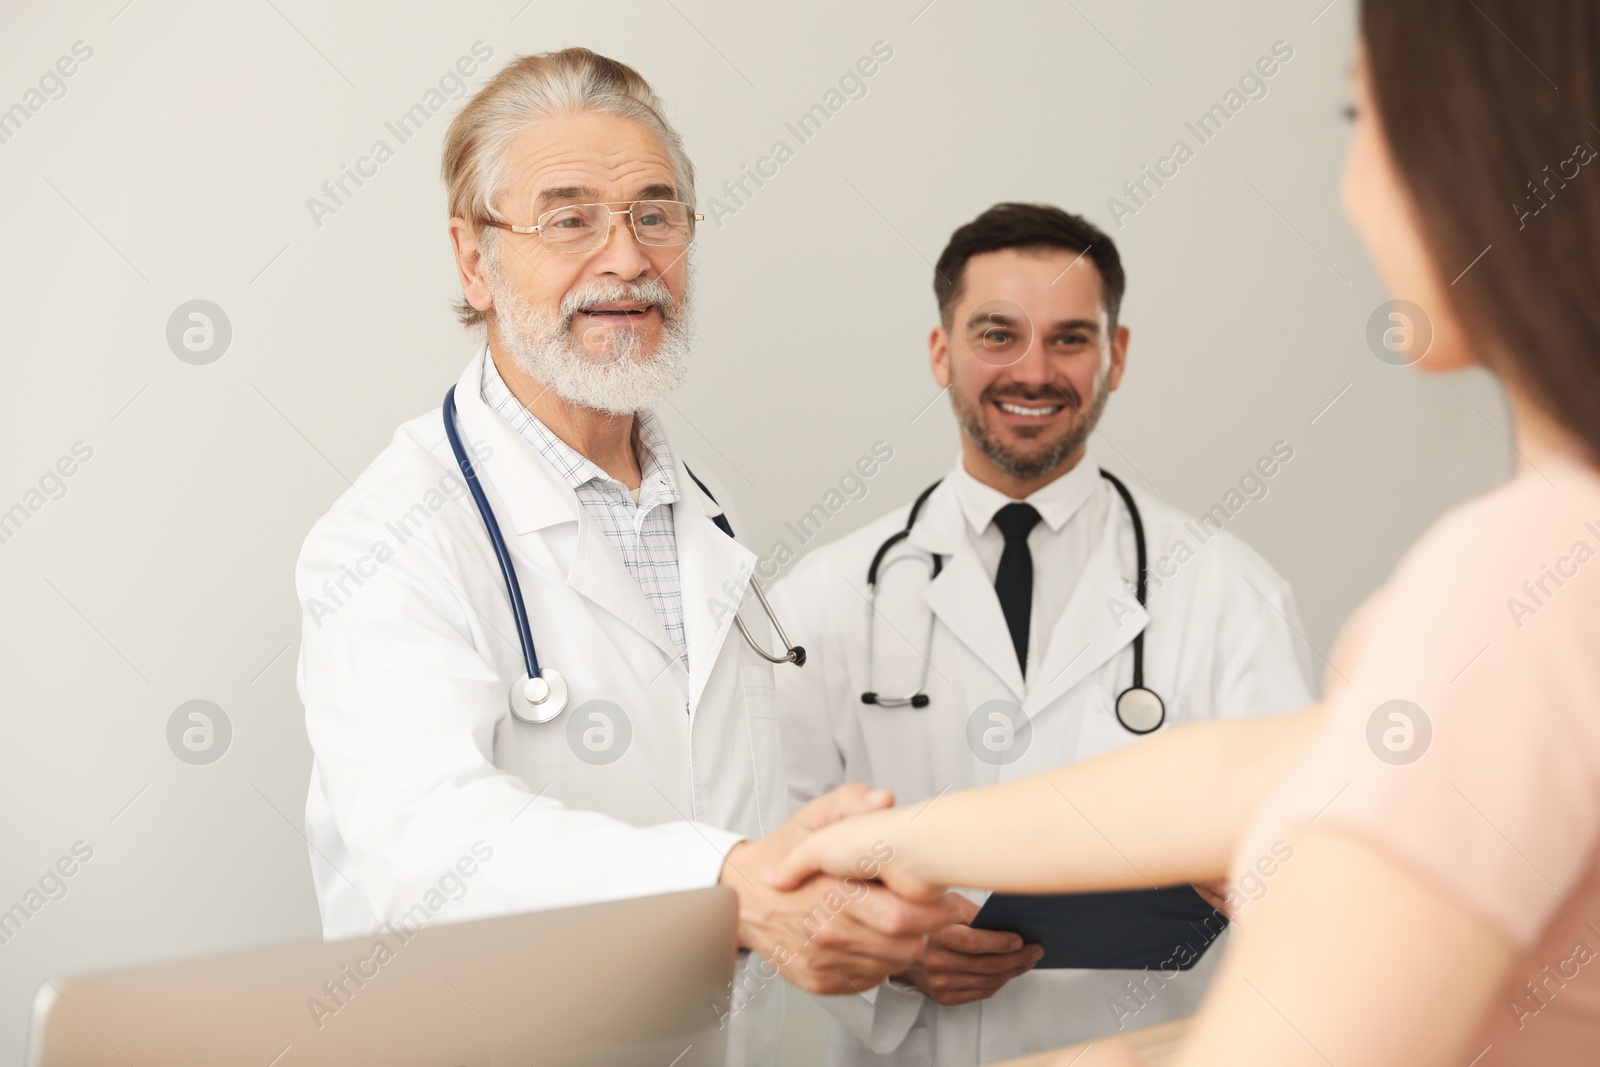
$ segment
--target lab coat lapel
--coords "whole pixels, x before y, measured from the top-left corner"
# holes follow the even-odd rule
[[[692,715],[727,641],[741,639],[731,636],[736,611],[744,600],[757,560],[755,554],[728,535],[712,520],[724,511],[699,488],[680,458],[675,464],[680,496],[674,512],[689,666],[689,700]],[[753,632],[760,634],[766,627],[753,627]]]
[[[1020,704],[1024,693],[1023,677],[995,589],[970,545],[954,490],[945,482],[931,495],[908,540],[922,549],[946,556],[940,575],[928,586],[923,596],[938,620],[1004,683]]]
[[[479,394],[484,359],[488,358],[486,346],[482,348],[457,383],[455,401],[464,443],[473,454],[473,463],[519,569],[550,563],[550,557],[541,540],[547,528],[566,522],[578,523],[578,546],[565,580],[570,587],[656,645],[673,662],[678,656],[658,616],[649,605],[637,583],[596,524],[583,514],[574,492],[551,465],[502,416],[486,405]],[[527,579],[519,579],[533,616],[532,598]],[[456,467],[446,444],[444,460]]]
[[[1130,584],[1132,567],[1126,577],[1120,562],[1118,521],[1126,521],[1121,505],[1109,509],[1107,524],[1067,604],[1050,635],[1047,651],[1038,668],[1038,677],[1031,679],[1023,708],[1032,718],[1095,671],[1132,641],[1148,625],[1149,615],[1139,604]]]
[[[672,661],[677,661],[678,654],[655,610],[651,608],[638,583],[596,523],[580,512],[578,548],[566,581],[570,587],[632,628],[655,644]]]

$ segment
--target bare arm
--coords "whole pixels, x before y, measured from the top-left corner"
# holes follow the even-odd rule
[[[1266,897],[1251,905],[1199,1013],[1188,1023],[1177,1052],[1164,1051],[1158,1028],[1010,1062],[1002,1067],[1233,1067],[1324,1067],[1330,1063],[1385,1067],[1461,1067],[1485,1051],[1468,1043],[1511,961],[1512,947],[1504,935],[1479,915],[1378,848],[1345,831],[1311,827],[1293,837],[1294,859],[1282,867]]]
[[[807,838],[774,873],[778,884],[794,884],[816,870],[841,875],[875,847],[892,852],[879,877],[895,891],[932,901],[949,885],[969,885],[1014,892],[1089,891],[1212,880],[1222,876],[1247,819],[1289,766],[1305,749],[1323,717],[1318,705],[1290,715],[1210,722],[1180,727],[1108,754],[1000,785],[939,796],[922,804],[847,820]]]
[[[1115,1038],[1051,1051],[1009,1061],[993,1067],[1127,1067],[1175,1067],[1179,1047],[1191,1025],[1190,1020],[1183,1019],[1119,1035]]]
[[[1465,1046],[1512,960],[1510,940],[1480,915],[1380,849],[1344,830],[1309,827],[1294,839],[1294,859],[1282,867],[1268,895],[1250,908],[1177,1063],[1179,1067],[1322,1066],[1328,1061],[1382,1067],[1439,1067],[1470,1062],[1484,1050]]]

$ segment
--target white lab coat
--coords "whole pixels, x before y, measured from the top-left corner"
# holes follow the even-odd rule
[[[405,916],[465,919],[715,885],[727,850],[741,838],[759,838],[787,816],[772,668],[738,635],[729,606],[742,600],[756,557],[712,522],[722,511],[676,462],[680,500],[673,506],[689,664],[687,673],[639,586],[555,470],[479,397],[484,348],[472,359],[454,391],[460,430],[513,557],[541,665],[562,672],[570,687],[569,709],[549,724],[527,725],[508,714],[507,691],[524,669],[508,595],[485,528],[459,474],[437,407],[399,427],[392,442],[308,534],[298,562],[295,583],[305,611],[298,677],[314,759],[304,822],[326,938],[362,935]],[[741,953],[728,1063],[775,1064],[784,983],[755,975],[751,953]],[[596,698],[620,706],[632,727],[623,757],[603,766],[578,758],[569,742],[568,721]],[[762,612],[744,613],[756,640],[775,641]],[[467,856],[472,874],[446,877]]]
[[[1043,659],[1026,688],[992,582],[970,546],[964,517],[948,479],[928,498],[911,536],[886,556],[945,554],[943,571],[930,585],[927,568],[908,562],[881,573],[874,680],[866,680],[867,568],[880,543],[904,526],[908,505],[805,557],[769,594],[790,638],[808,648],[807,666],[778,676],[792,806],[846,781],[888,787],[902,805],[960,789],[1007,781],[1118,748],[1138,739],[1115,719],[1113,698],[1132,682],[1132,638],[1145,631],[1145,682],[1166,701],[1166,726],[1215,718],[1286,712],[1311,701],[1309,659],[1289,587],[1258,554],[1224,531],[1201,543],[1188,518],[1134,488],[1146,529],[1152,570],[1183,539],[1197,552],[1147,597],[1150,612],[1139,608],[1132,591],[1136,557],[1131,522],[1113,487],[1101,478],[1071,521],[1099,523],[1102,532],[1058,622],[1032,639],[1046,641]],[[946,1008],[894,983],[859,996],[819,998],[836,1019],[830,1039],[830,1063],[954,1067],[992,1062],[1154,1023],[1191,1014],[1226,942],[1226,934],[1192,969],[1135,999],[1124,985],[1140,971],[1037,970],[1012,981],[987,1001]],[[1028,717],[1033,735],[1025,754],[1007,766],[984,762],[969,747],[968,720],[976,708],[991,700],[1010,700]],[[918,683],[930,618],[934,624],[927,708],[868,706],[859,699],[866,690],[902,697]]]

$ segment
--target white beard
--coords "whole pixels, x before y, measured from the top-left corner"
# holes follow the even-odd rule
[[[653,407],[685,380],[694,340],[687,299],[678,305],[665,285],[653,277],[626,282],[595,279],[566,294],[556,314],[542,312],[506,285],[495,262],[485,272],[499,335],[519,369],[573,405],[624,416]],[[654,352],[645,352],[638,332],[626,327],[592,331],[594,345],[573,340],[570,327],[580,308],[613,301],[639,301],[655,304],[663,318],[662,334]]]

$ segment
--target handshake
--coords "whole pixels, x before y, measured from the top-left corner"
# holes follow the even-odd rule
[[[867,845],[848,863],[834,863],[826,873],[799,860],[795,851],[817,831],[845,819],[892,807],[894,797],[886,790],[848,784],[810,802],[763,839],[738,843],[728,852],[719,880],[739,894],[739,945],[758,953],[785,979],[812,993],[838,995],[864,992],[892,977],[908,982],[943,1006],[982,1000],[1036,964],[1043,951],[1014,934],[974,929],[968,926],[978,907],[959,894],[924,889],[903,896],[879,881],[895,850],[881,837]]]

